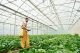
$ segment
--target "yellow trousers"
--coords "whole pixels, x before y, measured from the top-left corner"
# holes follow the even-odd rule
[[[22,48],[27,47],[25,48],[30,48],[29,40],[29,36],[27,31],[23,29],[23,34],[21,40],[21,46]]]

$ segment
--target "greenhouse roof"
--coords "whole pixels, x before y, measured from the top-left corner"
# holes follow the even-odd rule
[[[29,16],[29,17],[42,23],[46,25],[48,25],[53,28],[57,30],[60,28],[63,29],[68,30],[73,28],[76,24],[77,23],[79,22],[80,16],[79,18],[80,14],[80,9],[79,11],[80,5],[80,0],[0,0],[0,22],[2,22],[14,24],[15,20],[12,20],[16,18],[14,17],[18,17],[16,19],[16,21],[17,19],[16,24],[20,25],[18,24],[23,20],[21,19],[26,17],[24,16]]]

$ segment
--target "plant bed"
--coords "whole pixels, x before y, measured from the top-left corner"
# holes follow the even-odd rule
[[[80,53],[80,37],[79,36],[75,36],[68,34],[62,34],[60,35],[41,35],[37,36],[39,35],[30,36],[30,42],[31,48],[27,49],[26,48],[22,49],[21,48],[20,41],[21,41],[19,37],[17,36],[8,36],[0,37],[0,53],[4,52],[5,50],[5,53],[9,51],[10,53],[10,51],[14,53],[17,53],[15,52],[20,53]]]

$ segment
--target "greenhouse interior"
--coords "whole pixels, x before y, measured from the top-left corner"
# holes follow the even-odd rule
[[[0,0],[0,53],[80,53],[80,16],[79,18],[80,14],[80,0]]]

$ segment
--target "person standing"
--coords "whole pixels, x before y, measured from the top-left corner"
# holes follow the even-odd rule
[[[29,39],[28,31],[31,31],[27,29],[27,24],[29,19],[28,15],[25,19],[24,17],[24,21],[23,21],[21,26],[22,32],[22,36],[20,36],[21,38],[21,47],[24,48],[30,48],[30,44]]]

